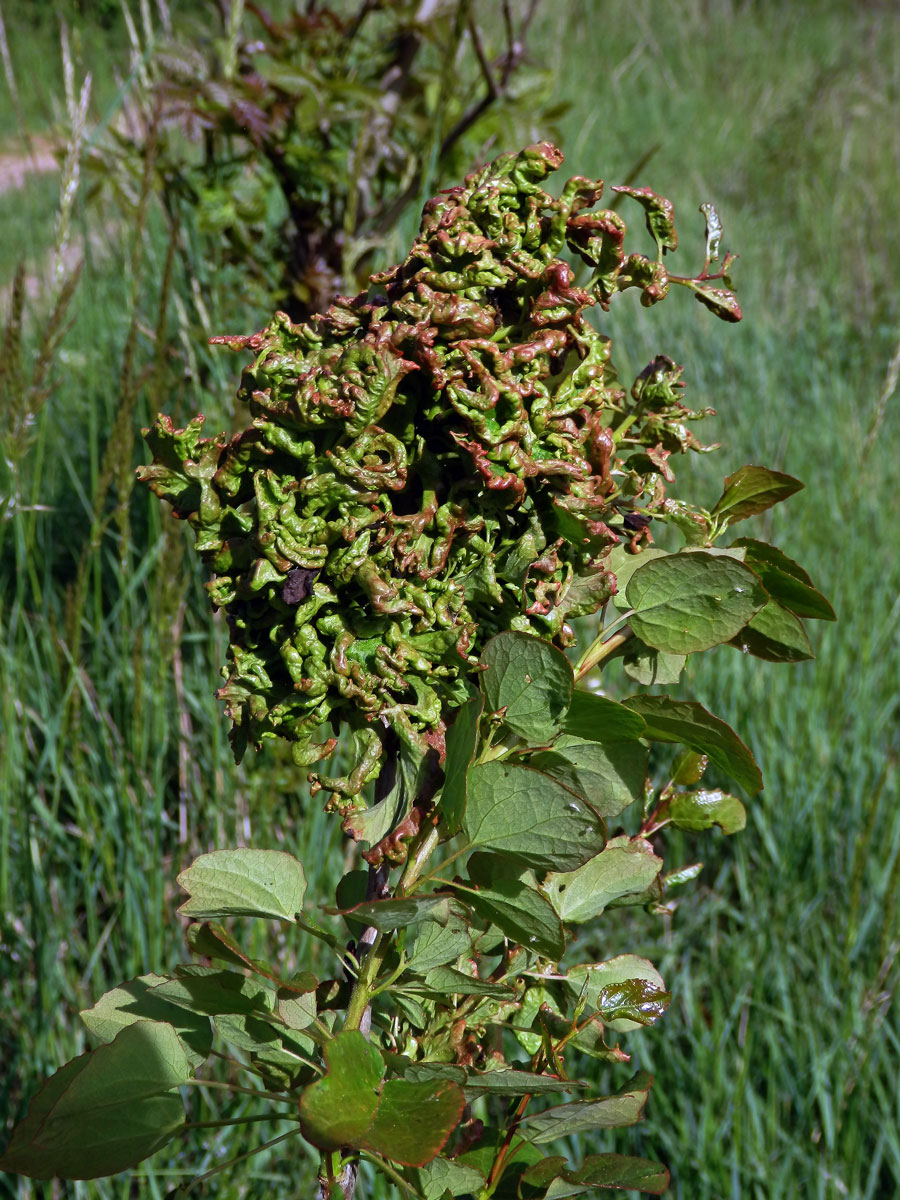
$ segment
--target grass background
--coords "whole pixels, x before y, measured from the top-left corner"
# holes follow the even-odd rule
[[[755,751],[768,782],[739,838],[673,838],[667,863],[707,863],[671,920],[610,914],[594,935],[596,953],[643,952],[658,964],[675,996],[664,1024],[629,1041],[635,1062],[657,1074],[646,1121],[608,1144],[668,1161],[677,1198],[888,1197],[900,1194],[897,977],[900,820],[897,783],[900,568],[894,449],[900,435],[895,396],[867,453],[864,448],[900,333],[900,305],[894,279],[900,236],[897,220],[900,13],[888,3],[696,0],[547,4],[535,28],[535,54],[557,71],[559,96],[572,105],[560,125],[568,170],[620,181],[649,149],[658,147],[640,179],[676,202],[685,267],[700,259],[700,200],[714,199],[740,260],[735,271],[746,319],[732,329],[680,293],[649,313],[626,294],[603,321],[624,377],[661,351],[684,363],[693,405],[713,404],[722,452],[691,467],[695,495],[712,502],[724,475],[746,461],[769,464],[804,478],[807,489],[744,532],[771,535],[832,598],[840,622],[813,628],[817,661],[776,667],[725,649],[692,659],[680,689],[735,725]],[[182,536],[151,498],[108,469],[117,447],[141,462],[138,431],[161,407],[179,416],[227,413],[236,363],[190,344],[191,371],[158,366],[152,347],[189,329],[250,330],[263,315],[243,306],[239,283],[201,263],[194,287],[176,264],[166,287],[166,245],[150,214],[138,258],[133,244],[76,205],[73,229],[100,231],[103,251],[91,247],[47,398],[27,426],[16,511],[0,527],[0,1113],[15,1118],[39,1078],[86,1045],[75,1012],[121,979],[170,966],[180,953],[173,876],[198,851],[228,844],[284,845],[308,864],[312,894],[327,894],[342,857],[335,828],[305,798],[287,759],[271,751],[235,770],[213,690],[223,642]],[[35,135],[52,119],[60,82],[56,22],[11,13],[3,6],[22,108]],[[0,199],[0,287],[7,289],[16,260],[51,242],[52,190],[46,177]],[[0,1175],[0,1196],[163,1197],[178,1179],[166,1150],[133,1179],[44,1188]],[[242,1189],[224,1183],[204,1195],[307,1195],[314,1166],[297,1143],[253,1160]],[[116,91],[110,64],[124,54],[121,32],[86,6],[69,15],[82,63],[100,70],[97,117]],[[40,298],[28,306],[26,371],[46,327]],[[204,1137],[191,1161],[198,1172],[227,1156],[223,1138]],[[0,134],[13,146],[15,125],[0,81]]]

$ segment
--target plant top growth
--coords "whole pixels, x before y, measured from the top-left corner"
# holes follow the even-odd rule
[[[736,733],[699,704],[646,690],[677,682],[688,655],[724,644],[781,663],[812,657],[802,620],[835,616],[804,571],[778,548],[730,529],[799,490],[797,479],[753,464],[733,472],[712,510],[671,495],[676,456],[704,447],[692,426],[712,410],[692,411],[683,401],[682,368],[661,354],[626,386],[590,316],[632,287],[651,308],[678,285],[727,322],[740,320],[716,210],[705,204],[706,246],[695,275],[667,270],[678,243],[671,203],[643,187],[612,189],[642,211],[655,254],[634,251],[616,207],[600,209],[604,183],[576,176],[553,198],[542,186],[563,155],[547,142],[501,157],[428,203],[408,257],[300,326],[281,313],[258,335],[215,339],[251,356],[239,389],[250,423],[231,437],[204,438],[202,416],[180,431],[164,416],[146,433],[155,461],[140,474],[191,528],[231,634],[223,688],[236,757],[270,739],[284,739],[368,864],[345,874],[334,897],[308,899],[304,864],[279,850],[249,849],[206,853],[179,877],[194,964],[124,983],[82,1015],[101,1046],[62,1068],[35,1097],[0,1166],[37,1177],[91,1178],[128,1169],[202,1117],[197,1092],[206,1086],[256,1094],[280,1125],[263,1149],[300,1136],[320,1154],[319,1196],[350,1200],[364,1158],[408,1197],[553,1198],[612,1188],[662,1194],[670,1177],[662,1164],[609,1152],[574,1163],[546,1146],[640,1121],[652,1080],[640,1071],[599,1096],[581,1076],[586,1056],[619,1071],[630,1059],[619,1039],[658,1021],[671,998],[655,966],[634,954],[581,962],[577,929],[626,904],[669,912],[670,892],[697,871],[663,872],[664,830],[743,829],[743,801],[716,785],[727,778],[751,795],[763,786],[758,764]],[[280,953],[299,930],[321,940],[334,961],[332,979],[251,955],[244,918],[279,925]],[[634,693],[617,702],[605,694],[616,663]],[[110,1129],[109,1105],[124,1114]]]

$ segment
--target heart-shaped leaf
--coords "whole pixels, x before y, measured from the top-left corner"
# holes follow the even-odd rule
[[[705,650],[728,641],[746,625],[769,599],[755,574],[734,558],[698,551],[669,555],[651,560],[632,574],[626,593],[627,602],[635,610],[630,618],[631,629],[645,644],[667,653],[680,655]]]
[[[391,1161],[414,1167],[424,1166],[442,1150],[451,1132],[460,1121],[465,1104],[465,1096],[459,1085],[452,1081],[414,1082],[405,1080],[392,1080],[385,1084],[374,1120],[360,1144],[361,1148],[375,1151]]]
[[[172,1025],[140,1020],[121,1029],[113,1041],[68,1063],[47,1081],[32,1100],[27,1116],[16,1128],[7,1149],[0,1159],[0,1169],[38,1179],[93,1179],[117,1173],[136,1165],[168,1142],[185,1122],[184,1108],[177,1088],[190,1078],[190,1065],[181,1042]]]
[[[340,1033],[324,1047],[326,1075],[304,1091],[299,1104],[302,1135],[321,1150],[332,1151],[343,1147],[368,1149],[406,1166],[423,1166],[438,1154],[460,1119],[466,1100],[461,1087],[452,1080],[390,1080],[382,1086],[386,1066],[378,1050],[356,1030]]]
[[[522,632],[509,631],[497,635],[485,645],[481,657],[487,668],[480,679],[487,712],[504,711],[503,722],[509,729],[537,745],[546,742],[558,733],[561,719],[570,702],[573,686],[573,671],[564,654],[543,639]]]
[[[293,921],[302,908],[306,887],[305,871],[299,861],[285,852],[259,849],[239,849],[212,852],[201,856],[185,871],[178,876],[177,882],[191,897],[177,910],[184,916],[200,920],[215,919],[230,916],[255,916]]]
[[[321,1150],[332,1151],[342,1148],[358,1146],[372,1123],[379,1101],[379,1088],[385,1073],[384,1061],[376,1048],[356,1030],[340,1033],[324,1046],[325,1076],[305,1089],[300,1100],[300,1122],[302,1135]]]
[[[650,843],[642,839],[633,840],[624,835],[609,841],[603,851],[577,870],[570,872],[549,874],[544,883],[546,894],[563,922],[582,923],[599,916],[612,901],[627,895],[643,893],[654,881],[662,868],[662,859],[656,856]]]
[[[208,1057],[212,1046],[212,1029],[208,1018],[188,1011],[159,995],[157,988],[168,982],[167,977],[149,974],[127,982],[107,992],[89,1009],[83,1010],[80,1015],[85,1025],[94,1036],[105,1042],[112,1042],[122,1028],[141,1020],[146,1020],[167,1023],[173,1027],[192,1066],[197,1067]]]
[[[601,850],[605,841],[605,830],[601,818],[583,799],[541,772],[500,760],[474,766],[470,772],[468,801],[464,829],[470,844],[505,855],[526,866],[541,870],[575,869]]]

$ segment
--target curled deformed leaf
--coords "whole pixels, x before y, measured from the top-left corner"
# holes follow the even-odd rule
[[[742,320],[743,314],[741,307],[734,292],[727,288],[712,287],[706,284],[696,284],[693,288],[695,297],[698,301],[720,318],[730,322],[738,322]]]
[[[677,250],[678,240],[674,222],[674,212],[672,202],[649,189],[626,186],[615,186],[612,191],[632,197],[642,206],[645,212],[647,227],[662,254],[669,250]]]
[[[659,972],[646,958],[625,954],[601,963],[571,967],[567,973],[565,986],[577,996],[584,996],[589,1009],[596,1011],[603,1023],[618,1032],[630,1032],[655,1023],[666,1011],[671,997]]]
[[[675,792],[665,803],[660,815],[679,828],[689,831],[704,831],[716,825],[727,835],[742,831],[746,825],[746,810],[740,800],[718,789],[708,791],[686,792]]]
[[[700,210],[705,218],[706,256],[707,264],[718,260],[721,239],[723,235],[723,229],[720,217],[713,203],[705,202],[700,205]]]
[[[218,691],[231,718],[235,756],[273,737],[290,741],[297,766],[310,767],[335,753],[334,729],[346,724],[354,750],[344,773],[312,770],[309,780],[353,837],[378,841],[402,818],[409,798],[393,787],[371,815],[364,813],[366,788],[386,766],[386,727],[421,756],[442,752],[447,713],[473,697],[482,663],[487,706],[512,733],[546,743],[556,734],[572,688],[564,651],[578,636],[568,619],[598,610],[613,592],[609,549],[646,541],[653,515],[677,521],[664,487],[673,480],[672,456],[702,447],[687,427],[708,411],[691,412],[682,401],[681,367],[658,355],[627,394],[620,388],[608,341],[587,318],[594,303],[607,307],[616,292],[636,286],[646,307],[664,299],[671,283],[662,262],[625,250],[626,223],[612,210],[596,210],[603,182],[576,177],[555,197],[540,186],[564,159],[553,145],[541,143],[497,158],[427,204],[409,254],[354,297],[340,297],[302,325],[279,313],[256,335],[214,339],[248,355],[239,397],[249,408],[249,422],[230,437],[204,438],[199,418],[180,431],[163,415],[147,433],[155,461],[139,474],[192,528],[211,579],[210,598],[227,613],[230,634],[225,685]],[[676,246],[672,205],[647,188],[622,189],[643,207],[660,255]],[[687,281],[705,301],[735,317],[734,301],[703,279]],[[454,766],[446,797],[450,832],[461,817],[460,774]],[[571,251],[594,269],[589,286],[580,286],[565,254]],[[628,507],[640,495],[653,496],[653,512]]]

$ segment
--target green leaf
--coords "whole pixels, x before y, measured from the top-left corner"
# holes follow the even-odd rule
[[[743,628],[766,602],[767,596],[755,574],[735,559],[699,552],[670,555],[652,560],[634,573],[628,585],[626,595],[629,605],[635,610],[630,619],[631,628],[647,645],[672,654],[686,654],[707,649],[727,641]]]
[[[631,1032],[652,1024],[661,1017],[667,1008],[671,997],[659,972],[649,960],[633,955],[625,954],[597,964],[574,966],[568,971],[564,985],[578,997],[584,993],[589,1009],[596,1011],[602,1021],[616,1032]]]
[[[649,1090],[652,1084],[652,1076],[642,1070],[619,1092],[599,1099],[576,1101],[549,1109],[544,1112],[527,1115],[521,1120],[519,1128],[525,1138],[533,1144],[540,1145],[563,1137],[583,1134],[595,1129],[623,1127],[633,1125],[641,1119]]]
[[[421,981],[404,979],[403,991],[442,998],[450,994],[457,995],[480,995],[509,1000],[513,998],[513,990],[510,986],[492,983],[452,967],[444,965],[433,968],[427,972]]]
[[[289,1029],[296,1031],[306,1029],[314,1021],[317,1014],[316,998],[314,990],[301,995],[279,993],[276,1010],[279,1017]]]
[[[252,1014],[222,1014],[212,1018],[217,1034],[226,1044],[250,1053],[269,1050],[280,1050],[282,1046],[279,1030],[266,1020]]]
[[[732,524],[763,512],[804,488],[804,484],[792,476],[760,466],[745,465],[732,475],[726,478],[723,492],[712,511],[712,516],[722,519],[719,524]]]
[[[741,651],[769,661],[791,663],[811,659],[815,657],[805,630],[799,618],[775,601],[771,599],[765,606],[731,641]]]
[[[637,638],[632,638],[625,645],[623,659],[623,669],[625,674],[635,682],[643,686],[660,685],[670,685],[678,682],[687,660],[685,655],[665,653],[648,646]]]
[[[563,734],[586,740],[601,742],[626,741],[641,738],[644,734],[644,723],[637,715],[615,701],[586,691],[576,690],[562,724]]]
[[[563,1093],[576,1090],[587,1086],[583,1081],[562,1079],[555,1075],[541,1074],[510,1068],[469,1074],[465,1084],[466,1098],[470,1101],[482,1095],[507,1095],[514,1096]]]
[[[223,926],[213,923],[192,924],[187,931],[186,939],[192,952],[196,955],[230,963],[250,970],[291,991],[302,993],[314,989],[317,981],[310,973],[303,973],[295,979],[282,980],[275,968],[262,960],[253,958],[245,952],[237,941]]]
[[[566,786],[572,787],[572,783],[556,767],[557,758],[575,772],[575,790],[585,797],[606,822],[618,815],[633,802],[643,797],[648,764],[648,747],[640,741],[596,742],[565,735],[556,740],[554,751],[535,755],[531,760],[532,765],[559,779]]]
[[[699,782],[705,773],[708,763],[708,757],[693,750],[685,749],[677,756],[672,766],[671,773],[671,785],[676,786],[694,785]]]
[[[603,851],[577,870],[570,872],[549,874],[544,881],[546,894],[563,922],[582,923],[598,917],[612,901],[623,896],[642,893],[654,882],[662,867],[662,859],[656,856],[650,843],[642,839],[633,840],[624,835],[610,840]]]
[[[142,1020],[122,1028],[113,1041],[73,1060],[52,1076],[32,1099],[26,1118],[18,1125],[4,1154],[0,1158],[0,1169],[38,1179],[93,1179],[117,1173],[134,1166],[164,1146],[185,1123],[184,1108],[177,1088],[190,1078],[190,1066],[180,1039],[171,1025]]]
[[[191,896],[178,910],[181,915],[200,920],[236,916],[255,916],[293,921],[301,910],[306,889],[306,881],[302,864],[286,852],[256,849],[215,851],[202,855],[185,871],[178,876],[177,883]]]
[[[423,1061],[412,1063],[401,1057],[402,1066],[398,1066],[397,1073],[411,1082],[442,1082],[451,1081],[457,1083],[460,1087],[464,1086],[467,1076],[467,1072],[465,1068],[449,1063],[433,1061]]]
[[[449,835],[459,833],[465,813],[467,796],[467,774],[477,749],[479,730],[479,723],[483,707],[483,698],[479,695],[461,706],[446,736],[446,757],[444,765],[445,778],[439,799],[441,819]]]
[[[508,861],[492,855],[476,854],[469,859],[468,868],[471,880],[477,890],[467,888],[462,892],[466,901],[481,919],[495,924],[505,935],[525,948],[555,961],[562,956],[565,948],[565,937],[560,920],[550,903],[538,891],[536,887],[510,873]]]
[[[408,962],[408,968],[418,973],[425,973],[434,968],[454,961],[462,955],[470,953],[472,945],[472,936],[467,920],[461,915],[452,913],[445,927],[433,922],[423,923],[417,931]]]
[[[601,818],[583,799],[541,772],[502,761],[494,761],[474,766],[470,771],[468,803],[464,827],[470,845],[503,854],[524,865],[539,870],[575,869],[601,850],[605,842],[605,829]]]
[[[81,1012],[81,1019],[89,1031],[104,1042],[111,1042],[122,1029],[138,1021],[145,1020],[167,1023],[173,1027],[192,1066],[197,1067],[208,1057],[212,1046],[212,1030],[208,1018],[191,1013],[160,996],[156,987],[168,982],[167,977],[149,974],[127,982],[105,993],[94,1006]]]
[[[733,834],[744,829],[746,825],[746,810],[740,800],[719,790],[675,793],[668,801],[660,814],[678,828],[694,832],[705,831],[717,824],[725,834]]]
[[[439,1154],[452,1131],[460,1121],[465,1104],[465,1096],[459,1085],[451,1081],[413,1082],[406,1080],[392,1080],[385,1084],[373,1122],[360,1143],[361,1148],[379,1153],[391,1161],[407,1166],[422,1167]]]
[[[358,1146],[372,1123],[379,1101],[378,1089],[385,1074],[384,1062],[378,1051],[359,1031],[341,1032],[326,1044],[323,1051],[326,1071],[324,1077],[306,1088],[301,1096],[299,1110],[302,1136],[321,1150],[329,1151]]]
[[[669,1186],[670,1178],[668,1170],[660,1163],[635,1157],[612,1154],[589,1156],[578,1169],[570,1167],[566,1159],[560,1156],[546,1158],[526,1170],[520,1179],[519,1194],[522,1200],[561,1200],[565,1197],[581,1195],[596,1188],[637,1191],[660,1196]]]
[[[621,611],[626,611],[630,606],[626,598],[627,585],[635,571],[654,559],[668,556],[668,552],[656,547],[647,547],[639,553],[632,553],[624,546],[620,545],[613,548],[607,560],[607,567],[615,574],[617,585],[617,592],[613,599],[614,606]]]
[[[761,791],[763,784],[761,773],[751,753],[730,726],[710,713],[698,703],[678,700],[668,696],[636,695],[625,701],[626,706],[632,709],[643,718],[647,726],[646,737],[655,741],[680,743],[708,757],[721,770],[735,780],[751,794]]]
[[[424,1200],[441,1200],[448,1193],[453,1196],[478,1193],[485,1187],[486,1178],[482,1172],[455,1159],[436,1157],[418,1172],[418,1189]]]
[[[430,921],[446,926],[451,916],[453,899],[449,895],[433,894],[399,899],[389,899],[363,902],[342,913],[375,928],[381,933]]]
[[[196,966],[180,967],[178,976],[156,987],[155,992],[161,998],[189,1011],[206,1016],[233,1014],[270,1013],[275,1005],[275,993],[257,980],[232,971]]]
[[[558,996],[550,988],[538,985],[528,988],[522,999],[518,1015],[514,1022],[515,1028],[514,1033],[519,1042],[530,1055],[535,1054],[542,1044],[541,1030],[533,1028],[543,1005],[547,1005],[555,1010],[559,1002]]]
[[[559,730],[560,720],[570,702],[573,686],[573,674],[571,666],[563,653],[544,640],[526,633],[510,631],[499,634],[486,643],[481,657],[486,666],[481,682],[487,712],[504,711],[503,722],[511,730],[533,743],[540,744],[551,740]]]
[[[770,596],[799,617],[833,621],[837,619],[831,604],[814,586],[805,570],[775,546],[751,538],[743,538],[735,541],[732,546],[745,549],[745,561],[759,577]]]

